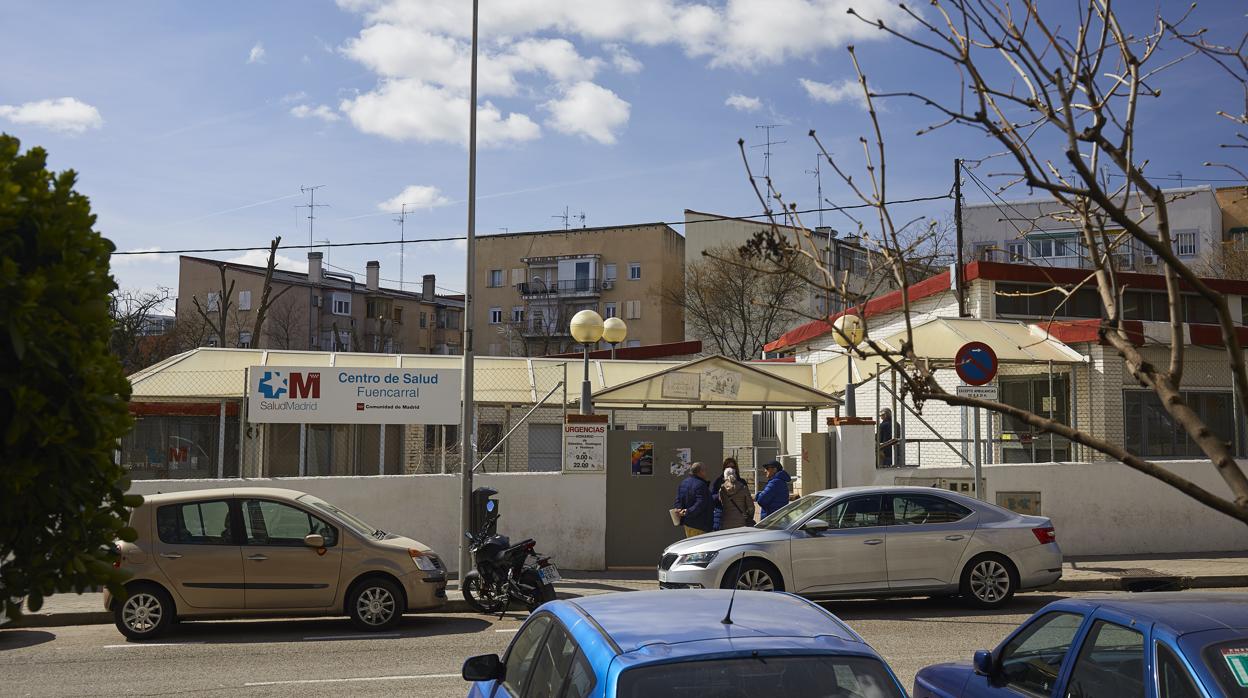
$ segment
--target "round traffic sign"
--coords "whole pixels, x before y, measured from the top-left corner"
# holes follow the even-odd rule
[[[982,342],[969,342],[961,347],[955,355],[955,370],[960,378],[967,384],[977,386],[987,384],[995,378],[998,368],[998,358],[990,346]]]

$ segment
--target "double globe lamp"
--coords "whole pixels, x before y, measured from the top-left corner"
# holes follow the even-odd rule
[[[612,345],[612,358],[614,359],[616,346],[627,338],[627,326],[621,319],[614,317],[605,320],[595,311],[586,309],[575,314],[569,323],[570,332],[574,340],[583,345],[584,369],[580,405],[580,414],[593,414],[589,373],[589,355],[591,347],[601,340],[605,340]]]

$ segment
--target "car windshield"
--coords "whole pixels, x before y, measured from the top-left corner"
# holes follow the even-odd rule
[[[1204,650],[1204,660],[1216,677],[1225,695],[1231,698],[1248,698],[1248,637],[1211,645]]]
[[[759,522],[756,527],[761,529],[782,530],[787,529],[806,516],[829,502],[830,498],[814,495],[808,495],[786,505]]]
[[[850,698],[901,698],[903,694],[880,660],[864,657],[818,655],[814,656],[761,656],[659,664],[627,670],[621,674],[616,695],[625,698],[656,698],[698,696],[705,698],[747,698],[751,696],[782,695],[788,698],[825,698],[831,696]]]
[[[356,516],[312,495],[305,494],[297,498],[298,501],[328,513],[346,525],[360,535],[371,536],[376,533],[377,529]]]

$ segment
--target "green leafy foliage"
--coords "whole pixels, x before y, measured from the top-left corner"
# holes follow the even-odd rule
[[[125,575],[114,567],[113,541],[134,539],[127,510],[141,503],[141,497],[125,495],[129,480],[112,456],[118,440],[132,427],[127,408],[130,386],[117,359],[110,352],[109,294],[117,287],[108,269],[113,245],[92,228],[96,221],[86,197],[74,191],[75,175],[71,170],[56,175],[45,168],[47,153],[37,146],[21,154],[18,139],[0,133],[0,598],[11,618],[17,612],[14,601],[25,596],[28,609],[37,611],[45,597],[57,592],[81,591],[102,584],[119,593]]]

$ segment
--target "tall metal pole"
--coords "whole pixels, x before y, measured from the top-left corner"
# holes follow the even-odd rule
[[[965,282],[963,250],[964,241],[963,235],[961,179],[962,159],[954,159],[954,212],[956,236],[955,263],[955,280],[957,293],[958,313],[959,317],[968,317],[965,299]]]
[[[847,365],[846,385],[845,390],[846,416],[851,417],[856,417],[856,409],[855,386],[853,378],[853,355],[850,347],[846,347]]]
[[[472,467],[475,455],[472,448],[474,433],[474,380],[472,302],[475,279],[475,214],[476,192],[477,96],[478,10],[479,0],[472,0],[472,53],[470,67],[469,155],[466,246],[466,266],[464,310],[461,322],[463,334],[463,356],[461,438],[461,499],[460,506],[461,532],[468,532],[471,526]],[[461,536],[459,540],[459,577],[461,585],[471,569],[471,557],[467,540]]]
[[[591,400],[591,387],[589,369],[589,362],[590,346],[588,343],[583,345],[584,349],[583,355],[584,372],[581,392],[580,409],[580,414],[585,415],[593,414],[593,408]]]

